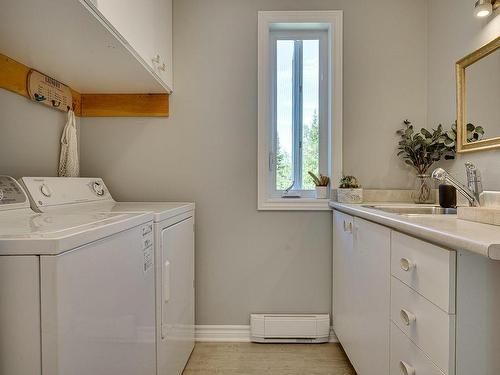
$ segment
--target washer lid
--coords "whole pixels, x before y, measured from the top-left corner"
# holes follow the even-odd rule
[[[35,255],[46,254],[58,254],[140,225],[152,220],[152,214],[142,213],[99,213],[93,212],[74,214],[50,213],[40,214],[19,210],[0,213],[0,255],[15,254]]]
[[[152,213],[155,222],[159,222],[182,214],[187,212],[194,211],[195,207],[195,204],[191,202],[126,202],[105,201],[101,202],[94,202],[68,205],[53,207],[42,207],[43,212],[63,213],[72,212],[97,212],[120,213],[131,213],[148,212]]]

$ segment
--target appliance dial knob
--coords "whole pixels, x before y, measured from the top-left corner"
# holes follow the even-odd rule
[[[99,182],[94,182],[92,186],[93,190],[97,196],[104,196],[105,192],[103,185]]]
[[[51,191],[47,185],[46,184],[42,184],[40,187],[40,192],[46,197],[51,197]]]

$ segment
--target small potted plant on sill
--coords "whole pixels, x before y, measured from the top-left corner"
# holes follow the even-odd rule
[[[363,199],[363,190],[360,186],[356,177],[352,176],[345,176],[340,179],[339,187],[337,190],[337,201],[341,203],[362,203]]]
[[[314,183],[316,187],[316,198],[319,199],[327,199],[328,195],[328,186],[330,181],[330,177],[320,174],[319,173],[319,177],[315,174],[313,172],[309,171],[308,173],[314,182]]]

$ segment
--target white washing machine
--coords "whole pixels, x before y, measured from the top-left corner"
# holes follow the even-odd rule
[[[156,333],[157,375],[181,375],[184,368],[194,347],[195,303],[194,280],[194,203],[144,202],[115,202],[101,178],[91,178],[23,177],[21,181],[30,195],[33,209],[42,212],[104,212],[108,213],[139,212],[152,212],[154,217],[155,256],[156,268]]]
[[[155,303],[154,286],[153,215],[144,213],[129,214],[123,213],[35,213],[30,209],[29,200],[18,183],[10,177],[0,175],[0,375],[74,375],[155,374]]]

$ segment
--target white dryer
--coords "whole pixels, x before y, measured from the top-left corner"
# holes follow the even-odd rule
[[[152,212],[154,219],[156,278],[156,329],[157,375],[181,375],[194,347],[195,303],[194,278],[194,203],[146,202],[115,202],[102,179],[92,178],[22,177],[21,182],[28,191],[33,209],[42,212],[103,212],[107,213]]]
[[[15,180],[6,176],[0,176],[0,374],[17,375],[64,375],[155,374],[155,328],[153,234],[151,230],[153,215],[142,213],[36,213],[31,210],[27,196]]]

